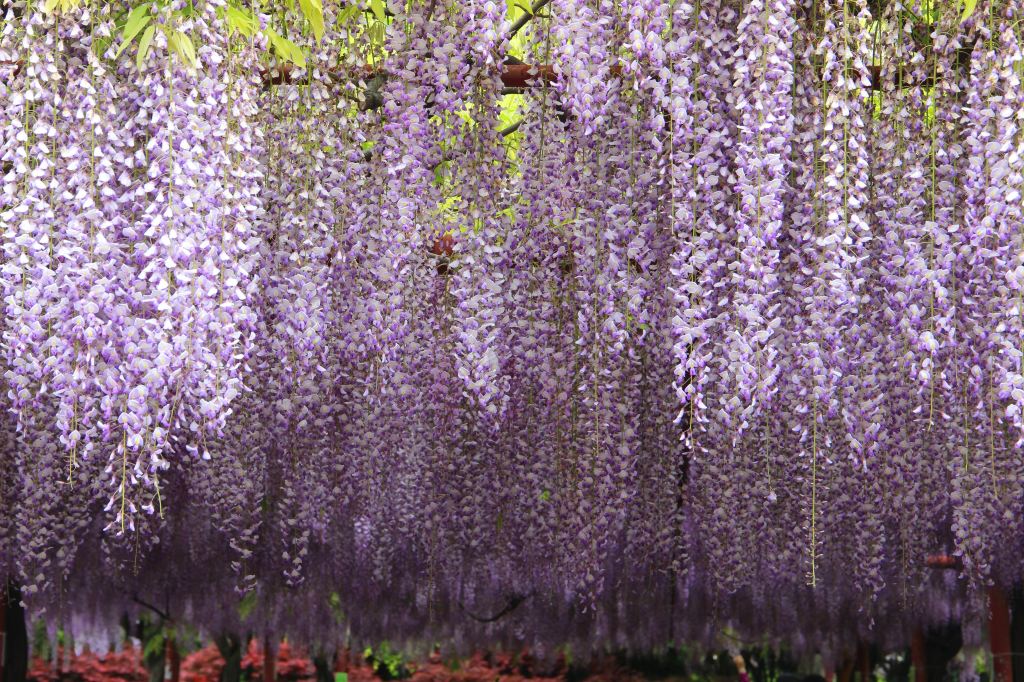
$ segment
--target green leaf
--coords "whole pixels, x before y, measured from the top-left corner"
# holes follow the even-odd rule
[[[145,60],[151,46],[155,31],[155,25],[148,25],[142,35],[139,44],[136,56],[136,62],[137,68],[141,71],[144,67]]]
[[[353,3],[346,6],[338,15],[340,23],[345,24],[349,22],[354,18],[359,15],[361,10],[358,4]]]
[[[129,38],[124,39],[120,45],[115,55],[115,59],[119,57],[126,49],[131,43],[135,36],[134,35]],[[148,16],[140,29],[148,24],[150,19]]]
[[[376,18],[382,22],[386,16],[386,8],[382,0],[370,0],[370,8]]]
[[[255,591],[246,594],[241,600],[238,606],[238,611],[239,617],[243,622],[249,617],[257,603],[257,595]]]
[[[169,35],[168,40],[171,47],[182,59],[186,64],[192,68],[198,68],[198,63],[196,56],[195,49],[191,40],[187,35],[178,30],[173,30]]]
[[[147,3],[134,8],[126,21],[124,29],[122,33],[123,39],[115,55],[115,59],[119,57],[141,31],[150,24],[152,17],[148,14],[149,4]]]
[[[143,658],[153,658],[157,653],[162,653],[165,647],[165,637],[163,631],[158,631],[147,641],[143,651]]]
[[[964,8],[963,13],[961,19],[961,23],[965,22],[974,12],[977,6],[977,0],[964,0]]]
[[[278,56],[287,61],[295,64],[300,67],[306,67],[305,55],[302,51],[296,44],[280,35],[275,30],[267,28],[265,32],[273,47]]]
[[[238,32],[247,37],[253,37],[257,32],[259,28],[259,22],[251,13],[246,10],[233,6],[228,6],[226,13],[227,22],[230,30]]]
[[[334,682],[348,682],[348,676],[347,672],[336,672],[334,676]]]
[[[58,7],[60,3],[60,0],[46,0],[43,6],[43,12],[47,14],[54,12]]]
[[[324,23],[323,9],[321,0],[299,0],[299,4],[302,12],[311,25],[315,39],[319,42],[322,38],[325,30]]]
[[[150,9],[150,3],[144,3],[133,8],[127,19],[122,32],[122,38],[127,41],[133,40],[149,22],[151,18],[148,13]]]

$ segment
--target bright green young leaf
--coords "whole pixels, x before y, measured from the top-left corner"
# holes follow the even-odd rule
[[[119,57],[126,49],[132,42],[138,32],[124,39],[120,45],[115,55],[115,59]],[[138,30],[140,30],[150,23],[150,17],[146,17],[145,20]]]
[[[358,4],[353,3],[348,5],[338,13],[340,23],[345,24],[349,22],[354,18],[359,15],[361,10]]]
[[[306,67],[305,55],[302,51],[296,44],[280,35],[272,29],[268,28],[265,32],[273,47],[278,56],[287,61],[295,64],[300,67]]]
[[[251,13],[244,9],[233,6],[228,6],[226,13],[227,22],[230,30],[236,31],[249,38],[253,37],[259,29],[259,22]]]
[[[348,676],[347,672],[336,672],[334,676],[334,682],[348,682]]]
[[[173,30],[169,35],[168,40],[171,47],[182,59],[186,64],[192,68],[198,68],[198,63],[194,47],[190,38],[185,34],[178,30]]]
[[[136,63],[137,67],[140,71],[143,69],[145,60],[148,54],[155,32],[155,26],[151,24],[143,32],[139,44],[136,56]]]
[[[977,6],[977,0],[964,0],[964,8],[963,13],[961,19],[961,23],[967,20],[974,12]]]
[[[382,0],[370,0],[370,8],[376,18],[382,22],[386,16],[386,9]]]
[[[126,21],[122,34],[122,38],[127,41],[131,41],[134,37],[138,35],[151,19],[149,15],[150,3],[144,3],[132,9]]]
[[[314,36],[317,41],[321,40],[325,31],[323,11],[321,0],[299,0],[299,4],[303,14],[309,22],[313,31]]]
[[[123,40],[116,53],[115,58],[119,57],[145,27],[149,25],[152,19],[148,13],[150,5],[147,3],[133,9],[126,22],[122,34]]]

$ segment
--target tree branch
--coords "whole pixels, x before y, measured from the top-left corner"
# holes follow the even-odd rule
[[[536,2],[532,5],[529,13],[525,14],[516,21],[511,27],[508,35],[508,39],[511,40],[519,31],[523,29],[530,20],[542,9],[549,4],[551,0],[536,0]]]
[[[172,621],[168,613],[153,605],[141,599],[137,595],[133,594],[131,598],[133,602],[150,610],[160,617],[163,621]]]
[[[460,609],[476,621],[483,623],[487,623],[494,622],[507,615],[513,611],[534,594],[533,590],[529,593],[524,595],[516,594],[510,595],[506,604],[502,609],[492,616],[480,616],[475,614],[465,607],[461,601],[458,602]]]

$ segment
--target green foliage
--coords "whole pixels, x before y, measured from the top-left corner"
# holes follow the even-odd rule
[[[332,592],[328,599],[328,604],[333,618],[340,623],[344,620],[344,613],[342,609],[340,595],[336,592]]]
[[[155,27],[149,24],[143,32],[139,42],[136,58],[136,64],[140,72],[143,68],[145,59],[150,49],[155,32]]]
[[[35,621],[33,629],[32,644],[31,648],[33,656],[46,660],[50,660],[52,656],[51,644],[46,626],[45,620],[40,619]]]
[[[272,29],[266,28],[265,32],[274,50],[279,57],[300,67],[306,67],[305,53],[292,41],[282,36]]]
[[[161,27],[168,36],[168,43],[170,47],[182,60],[187,65],[194,69],[198,67],[198,62],[194,46],[190,38],[185,34],[179,30],[166,27],[162,24]]]
[[[78,8],[81,4],[81,0],[45,0],[42,10],[45,13],[65,13]]]
[[[120,57],[122,53],[138,39],[136,55],[136,65],[141,71],[151,48],[156,28],[158,28],[167,35],[169,48],[189,69],[197,69],[199,65],[194,45],[188,35],[166,23],[153,24],[153,2],[147,2],[136,6],[128,13],[121,30],[121,41],[114,58]],[[182,15],[189,13],[187,9],[181,11]],[[103,45],[100,52],[105,51],[107,45]]]
[[[199,67],[196,49],[190,36],[174,27],[172,23],[154,23],[154,6],[164,4],[168,0],[153,0],[133,7],[119,24],[121,28],[121,39],[114,58],[119,58],[129,47],[137,42],[136,64],[141,71],[150,50],[157,27],[167,35],[169,48],[188,68],[195,69]],[[260,24],[253,11],[243,6],[236,0],[221,11],[221,16],[227,25],[229,35],[237,34],[252,39],[260,30]],[[302,67],[306,67],[306,54],[296,43],[268,27],[264,32],[268,39],[272,51],[282,60]],[[298,0],[298,6],[315,40],[321,40],[326,30],[322,0]],[[81,0],[47,0],[45,8],[49,11],[64,11],[68,8],[80,4]],[[103,55],[111,43],[98,39],[95,52],[99,55]],[[357,5],[346,6],[343,18],[347,20],[359,12]],[[183,18],[194,12],[189,6],[175,13]]]
[[[383,680],[396,680],[409,678],[411,674],[401,653],[391,649],[389,644],[385,641],[375,650],[368,646],[364,651],[364,658],[378,676]]]
[[[309,23],[315,38],[319,42],[322,38],[325,30],[323,8],[321,0],[299,0],[299,4],[302,12]]]
[[[248,619],[257,603],[257,594],[254,590],[250,592],[246,593],[239,603],[238,608],[239,619],[244,622]]]
[[[152,21],[152,17],[149,13],[151,8],[151,3],[144,3],[132,9],[127,18],[122,33],[122,42],[115,55],[115,58],[119,57],[139,34]]]
[[[166,646],[166,633],[164,629],[159,629],[146,641],[142,653],[144,660],[152,660],[158,657],[163,657]]]
[[[977,6],[977,0],[964,0],[964,7],[963,12],[961,18],[961,23],[965,22],[974,12]]]
[[[370,8],[373,14],[378,21],[384,21],[386,16],[386,9],[383,0],[370,0]]]
[[[225,19],[232,34],[236,32],[248,38],[254,37],[259,31],[259,21],[255,18],[251,12],[243,8],[232,4],[227,7],[225,11]]]

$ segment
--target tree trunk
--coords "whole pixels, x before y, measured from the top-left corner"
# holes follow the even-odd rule
[[[241,663],[242,655],[240,639],[236,635],[230,634],[221,634],[214,640],[225,663],[221,672],[219,682],[239,682],[241,677]]]
[[[325,655],[318,655],[313,658],[313,662],[315,669],[315,678],[316,682],[333,682],[334,676],[333,671],[333,667]]]
[[[12,581],[8,581],[6,595],[0,592],[0,602],[5,604],[5,616],[3,646],[2,682],[25,682],[28,670],[28,636],[24,610],[21,604],[21,597],[20,588]]]

